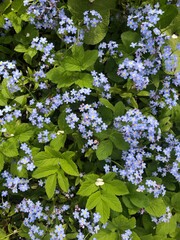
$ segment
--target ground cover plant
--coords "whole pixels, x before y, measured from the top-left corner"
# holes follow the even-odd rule
[[[90,0],[5,0],[0,2],[0,174],[0,239],[65,240],[72,239],[89,240],[153,240],[180,239],[180,104],[179,97],[180,75],[180,1],[161,1]]]

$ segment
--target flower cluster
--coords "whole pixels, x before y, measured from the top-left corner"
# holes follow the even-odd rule
[[[59,20],[60,18],[58,29],[57,31],[58,33],[65,43],[70,44],[77,43],[81,43],[84,37],[84,33],[81,29],[81,31],[78,31],[77,27],[74,24],[73,20],[66,16],[64,9],[61,9],[59,12]],[[77,36],[78,34],[78,38]]]
[[[168,223],[170,220],[172,216],[172,215],[171,211],[169,207],[166,208],[166,213],[160,217],[159,218],[153,217],[151,215],[151,220],[157,224],[161,223],[165,222],[163,223]]]
[[[26,167],[27,170],[32,171],[34,170],[35,166],[33,162],[32,156],[32,152],[31,150],[26,143],[22,143],[20,147],[20,149],[22,149],[24,151],[25,155],[26,156],[24,156],[19,160],[17,164],[18,166],[18,170],[21,171],[23,167]]]
[[[89,30],[90,28],[94,28],[97,27],[98,24],[102,22],[102,17],[98,12],[94,10],[89,10],[91,11],[86,11],[83,13],[84,17],[84,24],[87,28]]]
[[[98,49],[98,57],[100,58],[100,62],[103,62],[104,57],[106,56],[121,57],[123,56],[122,52],[119,52],[118,49],[118,44],[114,41],[110,41],[107,43],[103,42],[99,44]]]
[[[161,195],[164,196],[166,192],[164,185],[160,184],[157,184],[157,182],[152,180],[146,180],[144,185],[139,185],[138,189],[137,190],[138,192],[142,192],[145,191],[149,193],[153,193],[154,197],[157,198]]]
[[[18,118],[22,116],[22,115],[21,111],[16,109],[14,110],[10,105],[6,105],[1,111],[0,109],[0,124],[2,127],[1,132],[6,133],[7,130],[6,127],[3,126],[7,123],[9,123]]]
[[[22,73],[17,69],[16,65],[16,61],[11,61],[13,62],[7,61],[0,61],[0,76],[4,77],[3,78],[8,80],[7,83],[8,90],[12,93],[16,92],[20,90],[20,86],[19,88],[18,83],[22,75]]]
[[[23,0],[24,6],[28,6],[27,13],[30,17],[30,22],[35,25],[37,29],[55,29],[58,23],[58,14],[57,3],[60,1],[54,0],[48,0],[50,1],[43,0],[33,1],[27,0]]]
[[[91,213],[86,209],[82,209],[77,206],[76,205],[75,210],[73,213],[74,219],[77,221],[80,228],[79,233],[78,231],[77,239],[79,240],[83,240],[85,236],[82,231],[82,230],[87,229],[89,234],[96,234],[100,229],[99,221],[101,217],[99,213],[93,213],[93,216],[91,216]]]
[[[11,21],[7,18],[5,16],[4,20],[5,22],[3,26],[3,27],[5,30],[9,30],[12,26],[12,25]]]
[[[139,26],[140,28],[141,37],[139,41],[130,45],[133,48],[137,48],[135,52],[135,60],[131,60],[127,58],[119,65],[118,75],[125,79],[130,78],[134,83],[136,88],[139,90],[146,88],[149,83],[149,78],[150,74],[155,75],[161,67],[161,48],[165,42],[168,37],[164,34],[161,34],[160,30],[155,26],[159,20],[159,16],[163,14],[163,10],[159,9],[159,4],[156,4],[154,9],[149,5],[144,6],[146,7],[141,7],[137,9],[132,9],[131,15],[128,16],[128,20],[127,24],[131,29],[136,30]],[[143,56],[146,54],[150,56],[144,60]]]
[[[69,114],[66,116],[66,120],[71,129],[77,128],[83,138],[86,139],[86,142],[82,150],[84,152],[86,148],[91,147],[92,149],[96,149],[98,145],[98,141],[95,139],[93,139],[93,136],[94,132],[97,133],[107,129],[107,125],[104,123],[102,119],[99,115],[96,109],[98,106],[99,105],[95,103],[93,104],[84,104],[82,103],[79,108],[80,116],[77,116],[77,114],[72,112],[73,111],[69,108],[65,111]]]
[[[96,71],[92,71],[91,74],[93,78],[93,86],[97,87],[100,92],[100,90],[102,91],[101,95],[102,97],[107,99],[111,98],[110,89],[110,85],[107,78],[103,73],[99,73],[99,75]]]
[[[17,177],[14,177],[13,179],[13,177],[9,172],[5,171],[1,174],[2,177],[5,181],[5,183],[3,183],[3,187],[4,186],[11,190],[13,194],[14,193],[18,193],[18,190],[22,192],[24,192],[28,190],[29,188],[29,181],[30,180],[21,178]]]
[[[161,135],[160,127],[159,129],[158,127],[159,123],[158,122],[154,117],[150,116],[145,116],[141,113],[139,109],[134,109],[127,111],[126,114],[120,117],[116,117],[114,121],[114,127],[123,134],[125,140],[129,143],[131,147],[137,147],[141,140],[141,138],[144,142],[146,138],[149,142],[154,142],[160,139]]]

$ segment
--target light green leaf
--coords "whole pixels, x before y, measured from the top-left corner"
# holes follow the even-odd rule
[[[49,176],[56,173],[58,170],[57,166],[47,166],[45,167],[39,167],[33,172],[32,177],[37,179]]]
[[[111,194],[108,191],[108,193],[104,190],[103,189],[101,199],[107,203],[108,207],[115,211],[120,212],[122,212],[122,206],[120,200],[115,195]]]
[[[3,170],[4,166],[4,157],[2,153],[0,153],[0,172]]]
[[[156,229],[156,233],[159,235],[169,235],[173,234],[176,230],[177,226],[176,216],[172,216],[169,222],[163,222],[158,224]]]
[[[180,192],[176,193],[172,196],[171,203],[173,207],[176,211],[180,212]]]
[[[101,217],[100,221],[104,224],[106,223],[110,215],[110,209],[108,204],[105,200],[101,198],[101,199],[96,206],[96,212],[100,212],[98,213],[102,216]]]
[[[99,160],[104,160],[112,154],[113,149],[113,145],[111,141],[109,140],[103,140],[98,146],[97,150],[96,151],[96,155]]]
[[[85,196],[89,196],[93,193],[99,189],[95,184],[95,182],[93,182],[93,183],[89,181],[84,181],[86,182],[83,182],[77,193],[78,195]]]
[[[14,157],[19,155],[17,148],[17,144],[15,139],[11,138],[9,139],[2,144],[2,148],[1,151],[5,156],[10,157]]]
[[[94,193],[90,195],[90,196],[87,201],[86,206],[87,209],[89,210],[93,209],[97,205],[100,200],[101,202],[101,195],[100,191],[98,191]]]
[[[20,17],[18,17],[16,13],[11,11],[12,12],[10,12],[6,15],[7,17],[11,22],[13,27],[17,34],[18,33],[21,31],[21,23],[22,21]]]
[[[64,172],[60,169],[59,168],[58,175],[58,182],[60,187],[64,192],[68,192],[69,187],[69,183],[68,179],[64,174]]]
[[[119,240],[119,237],[117,232],[112,232],[109,230],[105,229],[101,229],[97,234],[93,234],[93,236],[89,239],[92,240],[95,238],[99,240]]]
[[[22,124],[16,126],[15,128],[15,132],[14,134],[15,138],[19,140],[21,142],[25,142],[27,141],[33,136],[34,132],[33,128],[28,124],[24,123],[20,123]]]
[[[119,180],[114,180],[107,182],[105,180],[105,184],[102,187],[102,189],[106,192],[110,194],[121,195],[125,195],[129,193],[129,192],[125,183]]]
[[[62,133],[60,133],[55,139],[51,140],[50,145],[54,150],[59,151],[63,146],[64,148],[64,146],[66,139],[66,134]]]
[[[72,57],[68,57],[64,58],[64,59],[62,63],[63,68],[67,71],[81,71],[81,63],[78,61],[79,60]]]
[[[46,180],[45,186],[45,190],[47,195],[49,199],[53,197],[56,187],[57,175],[55,174],[48,176]]]
[[[106,107],[112,110],[113,111],[114,111],[114,107],[108,100],[104,98],[100,98],[99,101]]]
[[[14,49],[17,53],[18,52],[22,53],[27,52],[27,48],[23,45],[22,44],[18,44]]]
[[[131,219],[125,217],[125,216],[121,214],[122,215],[120,215],[115,218],[113,218],[112,222],[116,227],[118,229],[122,231],[125,231],[127,229],[133,229],[136,225],[136,219],[134,217],[130,218]]]
[[[149,214],[153,216],[158,217],[163,216],[161,215],[165,214],[166,210],[166,206],[163,200],[161,199],[163,198],[152,198],[149,203],[149,206],[145,207],[145,209]]]
[[[133,192],[129,197],[131,202],[136,206],[140,208],[143,208],[148,207],[149,203],[149,199],[144,193],[140,192]]]
[[[70,159],[60,159],[60,165],[61,167],[64,171],[66,173],[73,176],[79,176],[79,174],[76,164]]]

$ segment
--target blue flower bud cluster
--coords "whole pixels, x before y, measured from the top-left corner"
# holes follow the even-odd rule
[[[20,81],[22,74],[17,68],[16,66],[16,62],[15,61],[9,62],[11,61],[0,61],[0,76],[4,77],[3,78],[8,80],[7,84],[8,90],[12,93],[16,92],[20,90],[20,86],[19,88],[18,83]]]
[[[89,28],[93,28],[97,27],[98,24],[102,22],[102,17],[97,11],[93,10],[88,10],[90,11],[86,11],[83,13],[84,17],[84,24],[89,31],[91,29]]]
[[[100,60],[100,62],[104,62],[102,61],[106,58],[104,57],[113,56],[114,58],[117,57],[122,57],[123,55],[123,53],[118,50],[118,44],[114,41],[109,41],[108,43],[102,42],[99,44],[98,49],[98,56]]]
[[[110,99],[111,97],[110,91],[110,87],[111,87],[106,76],[102,73],[97,73],[96,71],[92,71],[91,74],[93,78],[93,86],[97,87],[98,89],[98,91],[102,89],[101,95],[103,98]]]

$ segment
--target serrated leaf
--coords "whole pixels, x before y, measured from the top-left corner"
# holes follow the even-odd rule
[[[58,172],[58,182],[60,187],[64,192],[68,192],[69,187],[69,183],[68,179],[64,174],[64,172],[60,169]]]
[[[119,237],[117,232],[112,232],[109,230],[101,229],[97,234],[93,234],[93,236],[89,239],[91,240],[95,239],[93,238],[100,240],[119,240]]]
[[[47,166],[45,167],[39,167],[33,172],[32,177],[37,179],[49,176],[56,173],[58,170],[57,166]]]
[[[15,127],[15,131],[14,135],[16,139],[17,139],[21,142],[25,142],[29,140],[34,134],[34,131],[32,127],[33,126],[29,126],[31,125],[25,123],[21,123],[21,124]]]
[[[87,209],[90,210],[94,208],[95,206],[96,208],[96,206],[101,199],[101,195],[100,191],[98,191],[94,193],[90,195],[90,196],[87,201],[86,206]]]
[[[65,58],[64,59],[62,63],[63,68],[67,71],[81,71],[81,63],[78,61],[79,60],[72,57],[69,56]]]
[[[111,155],[113,150],[113,146],[112,142],[108,140],[103,140],[105,141],[100,142],[96,151],[96,155],[99,160],[104,160]]]
[[[96,212],[100,212],[98,213],[102,216],[101,217],[100,221],[104,224],[106,223],[110,215],[110,209],[107,202],[101,198],[101,199],[96,206]]]
[[[49,199],[53,197],[56,187],[56,185],[57,175],[55,174],[48,176],[47,180],[46,178],[45,189],[46,193]]]
[[[75,176],[79,176],[79,174],[76,164],[70,159],[60,159],[60,165],[64,172],[70,175]]]
[[[121,195],[125,195],[129,193],[128,189],[124,182],[123,182],[119,180],[114,180],[107,182],[105,180],[105,184],[102,187],[103,190],[110,194]]]
[[[64,146],[66,139],[66,134],[64,134],[60,133],[55,139],[51,140],[50,145],[54,150],[59,151],[63,146],[64,148]]]
[[[117,216],[119,217],[113,218],[112,222],[117,228],[118,229],[121,231],[125,231],[127,229],[133,229],[136,225],[136,219],[134,217],[130,218],[131,219],[125,217],[125,216],[121,214],[122,215]]]
[[[78,191],[77,194],[83,196],[89,196],[93,193],[99,189],[95,184],[95,182],[93,182],[93,183],[89,181],[84,181],[86,182],[83,182]]]
[[[111,208],[113,210],[118,212],[122,212],[122,206],[120,200],[115,195],[111,194],[110,193],[105,191],[104,189],[102,192],[101,199],[107,203],[109,208]]]

